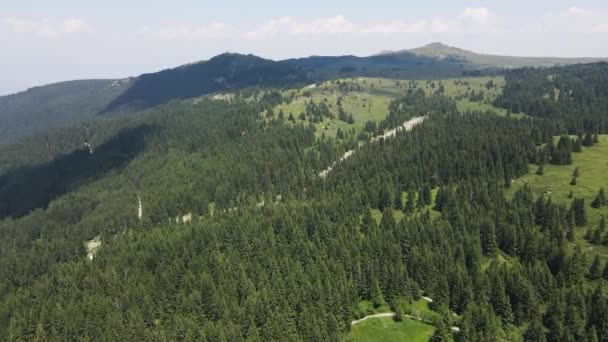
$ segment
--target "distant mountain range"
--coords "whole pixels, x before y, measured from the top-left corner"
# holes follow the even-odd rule
[[[435,42],[422,47],[411,49],[395,51],[386,51],[378,54],[382,56],[393,56],[414,54],[418,56],[423,56],[443,60],[447,59],[458,60],[464,63],[470,64],[476,68],[509,68],[532,67],[549,67],[559,65],[566,65],[582,63],[591,63],[603,61],[608,61],[608,58],[570,58],[548,57],[528,57],[506,56],[486,54],[482,54],[446,45],[439,42]]]
[[[497,73],[502,69],[529,66],[538,67],[596,62],[607,59],[593,58],[514,57],[481,54],[437,43],[433,43],[422,47],[407,50],[384,52],[377,55],[365,57],[349,56],[316,56],[278,61],[269,60],[252,55],[225,53],[206,61],[184,65],[176,68],[120,80],[81,80],[58,83],[34,88],[16,94],[0,97],[0,144],[12,143],[23,137],[58,127],[93,118],[97,115],[130,112],[152,107],[178,99],[186,99],[221,91],[234,90],[252,86],[273,87],[310,83],[332,78],[358,76],[398,78],[437,78],[454,77],[472,74]]]

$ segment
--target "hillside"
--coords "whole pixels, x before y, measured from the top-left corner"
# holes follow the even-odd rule
[[[358,76],[366,77],[409,78],[441,78],[461,76],[465,73],[475,71],[472,67],[467,65],[456,59],[442,59],[411,54],[363,57],[351,56],[316,56],[278,61],[267,60],[256,56],[225,53],[207,61],[185,65],[177,68],[139,76],[125,92],[111,102],[104,111],[129,110],[148,108],[177,99],[185,99],[228,90],[235,90],[253,86],[270,87],[282,87],[344,77]]]
[[[591,164],[605,152],[606,136],[600,135],[596,146],[570,151],[577,144],[547,143],[566,132],[608,133],[603,107],[587,106],[585,101],[550,119],[513,115],[492,105],[515,82],[537,79],[537,74],[525,74],[525,78],[484,77],[418,81],[352,77],[295,87],[244,91],[227,90],[215,96],[173,101],[133,115],[91,122],[86,129],[95,142],[51,158],[40,151],[48,149],[37,137],[8,150],[29,156],[0,174],[0,322],[0,335],[12,340],[58,340],[86,338],[104,340],[183,340],[280,341],[400,338],[467,341],[532,340],[540,335],[548,340],[603,340],[608,320],[606,248],[600,246],[607,232],[598,228],[607,205],[595,210],[588,201],[606,181],[596,179],[607,170]],[[601,65],[553,69],[552,74],[570,84],[578,79],[592,87]],[[80,141],[82,126],[52,132],[49,141]],[[565,184],[572,167],[556,164],[567,154],[581,169],[577,187]],[[422,115],[426,119],[411,129],[380,139],[386,132]],[[370,319],[354,326],[352,322],[376,312],[393,313],[395,318]],[[599,232],[599,243],[588,244],[582,236],[589,227]],[[530,176],[542,162],[548,163],[545,177]],[[554,190],[555,201],[540,195],[548,189]],[[336,165],[324,178],[317,175],[329,165]],[[515,91],[509,101],[526,100]],[[348,149],[350,157],[334,164]],[[95,241],[96,253],[89,254],[90,243]],[[573,199],[563,195],[571,186]],[[590,103],[604,103],[590,96]]]
[[[569,58],[547,57],[527,57],[505,56],[477,53],[436,42],[422,47],[405,50],[384,52],[380,55],[397,56],[413,54],[417,56],[435,58],[442,60],[451,59],[478,68],[508,68],[531,67],[545,67],[583,63],[593,63],[601,61],[607,61],[608,58]]]
[[[0,97],[0,145],[11,143],[36,133],[41,133],[50,129],[89,120],[105,107],[117,96],[124,91],[129,83],[129,79],[123,80],[83,80],[64,82],[37,87],[15,94]]]
[[[377,77],[400,78],[440,78],[462,76],[464,72],[472,69],[457,60],[441,60],[433,57],[419,56],[408,53],[402,54],[364,57],[350,56],[315,56],[304,58],[286,60],[285,62],[311,74],[321,79],[352,76]]]
[[[256,56],[225,53],[217,56],[207,61],[184,65],[177,68],[139,76],[126,91],[111,102],[102,112],[107,112],[119,110],[126,110],[143,109],[170,102],[171,100],[191,98],[215,92],[254,86],[273,87],[306,82],[307,76],[286,64],[265,59]]]
[[[558,64],[587,63],[598,60],[581,58],[573,59],[495,56],[476,53],[436,43],[421,48],[386,53],[368,57],[346,56],[315,56],[277,61],[265,59],[256,56],[225,53],[205,61],[185,65],[175,68],[121,80],[86,80],[66,82],[33,88],[17,94],[0,97],[0,144],[8,144],[36,133],[42,133],[50,129],[90,120],[100,113],[131,112],[154,107],[175,100],[193,98],[213,93],[250,87],[284,87],[346,77],[378,77],[396,79],[436,79],[460,77],[464,75],[497,75],[504,68],[524,66],[550,66]]]

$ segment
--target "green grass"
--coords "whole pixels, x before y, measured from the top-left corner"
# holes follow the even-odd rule
[[[438,315],[436,312],[432,311],[429,307],[429,302],[426,300],[421,298],[417,300],[413,302],[412,302],[409,308],[409,314],[413,316],[425,318],[431,316]]]
[[[434,327],[415,320],[405,319],[401,322],[396,322],[391,318],[374,318],[362,322],[356,325],[352,326],[351,331],[346,340],[355,342],[380,341],[386,342],[397,341],[410,341],[417,342],[428,341],[434,332]]]
[[[371,209],[372,215],[372,216],[376,221],[379,225],[380,224],[382,217],[382,213],[380,210],[376,209]],[[402,210],[393,210],[393,216],[396,222],[398,222],[405,216]]]
[[[361,312],[365,312],[365,315],[370,315],[380,313],[386,313],[391,312],[391,308],[388,305],[384,304],[377,308],[374,308],[372,303],[368,300],[364,300],[359,302],[357,307],[357,311]]]
[[[428,95],[434,94],[442,84],[444,88],[444,95],[456,100],[458,110],[463,111],[490,111],[503,116],[507,116],[507,111],[501,108],[497,108],[491,104],[502,92],[505,84],[504,76],[496,76],[494,77],[478,77],[455,79],[451,79],[435,81],[416,81],[417,88],[424,90]],[[471,101],[470,96],[473,91],[476,93],[483,91],[484,95],[482,101]],[[491,81],[497,86],[488,89],[485,84]],[[522,117],[524,114],[511,115],[515,117]]]
[[[339,86],[333,81],[322,82],[313,87],[308,86],[303,88],[283,91],[282,95],[286,98],[293,98],[289,103],[281,104],[274,108],[275,114],[282,110],[287,118],[291,112],[295,118],[295,122],[302,122],[299,118],[300,113],[305,112],[307,103],[312,99],[315,103],[325,102],[337,118],[338,108],[336,104],[338,97],[342,96],[342,106],[347,114],[353,114],[354,124],[349,124],[337,119],[330,120],[326,119],[322,122],[315,124],[317,136],[325,135],[334,138],[338,129],[347,132],[354,130],[356,134],[361,131],[368,120],[378,122],[386,118],[390,101],[405,94],[412,85],[428,94],[433,94],[441,84],[445,87],[444,95],[456,99],[459,111],[492,111],[500,115],[507,115],[505,110],[494,107],[491,103],[502,91],[505,82],[503,77],[477,77],[429,81],[418,80],[414,81],[376,78],[351,78],[338,80],[342,83],[354,88],[345,92],[341,91]],[[470,101],[466,94],[470,95],[471,91],[484,91],[484,96],[481,102]],[[489,80],[493,82],[498,86],[489,89],[485,87]],[[305,92],[311,96],[304,96]]]
[[[597,209],[590,206],[599,189],[603,187],[608,191],[608,135],[601,135],[599,143],[591,147],[583,147],[583,152],[572,154],[573,161],[572,165],[545,165],[543,176],[536,175],[537,166],[531,164],[529,173],[515,181],[509,191],[511,194],[527,183],[535,194],[545,194],[545,197],[550,197],[553,201],[569,206],[572,200],[568,196],[569,192],[573,191],[573,197],[585,198],[585,205],[589,226],[596,227],[602,215],[608,217],[608,207]],[[608,247],[588,244],[582,238],[586,231],[586,227],[576,229],[577,240],[584,244],[589,250],[598,252],[604,255],[608,255]],[[570,185],[573,172],[577,166],[581,172],[576,185]]]

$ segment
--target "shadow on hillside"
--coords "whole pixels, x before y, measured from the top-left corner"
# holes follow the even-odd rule
[[[124,129],[112,139],[99,146],[91,154],[88,148],[83,148],[40,165],[22,167],[0,176],[0,218],[13,217],[22,217],[37,208],[46,208],[52,200],[79,187],[102,177],[109,171],[124,167],[145,148],[144,137],[153,130],[152,126],[144,125],[134,128]]]

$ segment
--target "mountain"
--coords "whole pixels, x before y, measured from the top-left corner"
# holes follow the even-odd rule
[[[379,77],[413,79],[436,79],[473,74],[495,74],[505,68],[528,66],[547,66],[593,62],[601,59],[587,58],[559,58],[499,56],[476,53],[438,43],[433,43],[420,48],[391,52],[365,57],[351,56],[315,56],[275,61],[251,55],[225,53],[204,61],[183,65],[179,67],[119,80],[82,80],[58,83],[30,89],[17,94],[0,97],[0,145],[15,142],[22,138],[51,129],[89,120],[100,114],[136,111],[167,103],[173,100],[191,98],[218,92],[256,86],[267,87],[278,87],[315,82],[340,77]]]
[[[127,90],[115,99],[105,108],[103,112],[149,108],[178,99],[191,98],[215,92],[236,89],[251,86],[278,86],[306,82],[306,76],[288,64],[265,59],[252,55],[245,55],[229,53],[224,53],[207,61],[184,65],[176,68],[139,76]]]
[[[0,174],[0,319],[0,334],[10,340],[77,340],[82,336],[94,336],[95,340],[332,341],[344,339],[361,319],[389,307],[402,322],[385,321],[411,333],[411,322],[427,325],[420,341],[437,331],[452,340],[451,325],[457,338],[481,341],[501,339],[525,340],[559,331],[558,341],[590,331],[597,340],[607,339],[608,295],[605,290],[605,251],[600,245],[606,234],[599,217],[608,209],[584,206],[605,181],[606,160],[594,161],[608,142],[604,134],[598,147],[586,146],[578,153],[563,152],[586,164],[547,165],[547,177],[531,173],[547,138],[568,130],[575,132],[587,125],[607,134],[605,108],[583,104],[561,112],[573,119],[586,115],[585,120],[521,120],[484,113],[456,113],[457,94],[444,82],[375,82],[370,95],[390,84],[401,91],[377,126],[390,129],[423,112],[427,119],[410,132],[403,131],[387,139],[374,140],[363,130],[381,134],[369,120],[375,115],[363,109],[343,135],[315,137],[314,118],[336,122],[323,102],[309,100],[302,89],[297,91],[308,104],[303,119],[289,119],[262,111],[268,104],[255,101],[173,101],[142,113],[141,124],[127,128],[91,150],[83,148],[57,158]],[[366,96],[353,80],[305,90],[325,92],[329,103],[348,111],[379,100]],[[557,172],[565,175],[549,199],[544,186],[530,187],[519,177],[531,176],[536,181],[554,181]],[[601,85],[590,72],[572,69],[570,84],[580,80],[591,89]],[[351,149],[356,149],[323,179],[316,176],[319,171]],[[567,184],[574,165],[581,166],[580,181],[594,186],[581,188]],[[587,229],[595,231],[594,246],[581,237]],[[426,94],[424,89],[445,87],[452,92]],[[526,75],[524,81],[546,79],[546,75]],[[575,314],[577,324],[570,324],[564,309]],[[572,188],[578,197],[567,199]]]
[[[471,68],[460,60],[448,59],[439,59],[434,57],[418,55],[413,53],[404,52],[397,54],[390,54],[365,57],[349,56],[314,56],[303,58],[285,60],[284,62],[306,72],[315,78],[324,79],[339,76],[355,76],[401,78],[434,78],[460,76]]]
[[[207,61],[184,65],[179,67],[137,77],[129,88],[109,104],[102,112],[125,111],[149,108],[175,100],[191,98],[215,92],[238,89],[251,86],[273,87],[314,82],[342,76],[360,76],[402,78],[427,77],[432,78],[459,76],[471,68],[458,60],[440,59],[408,53],[393,55],[364,57],[350,56],[316,56],[278,61],[269,60],[252,55],[226,53],[217,56]]]
[[[105,80],[80,80],[63,82],[37,87],[15,94],[0,97],[0,145],[14,142],[23,137],[46,131],[53,128],[89,120],[105,107],[129,85],[130,79],[117,80],[112,78]]]
[[[608,58],[570,58],[548,57],[527,57],[505,56],[478,53],[446,45],[440,42],[436,42],[418,48],[396,51],[381,52],[380,56],[396,56],[413,54],[417,56],[421,56],[439,59],[439,60],[450,59],[473,65],[480,68],[507,68],[530,67],[545,67],[583,63],[591,63],[608,60]]]
[[[606,66],[599,64],[564,68],[513,70],[506,77],[462,78],[403,82],[354,78],[286,91],[266,89],[251,97],[249,92],[235,92],[233,101],[208,99],[175,101],[127,116],[102,117],[87,126],[90,145],[48,158],[44,140],[32,141],[16,155],[42,156],[0,172],[0,334],[10,341],[118,340],[243,341],[303,341],[378,340],[377,326],[387,323],[382,337],[416,336],[411,340],[444,340],[491,341],[502,340],[608,340],[608,275],[605,218],[608,213],[603,187],[607,187],[608,137],[606,90]],[[553,115],[531,120],[488,111],[490,96],[506,90],[500,106],[533,108],[552,90]],[[81,126],[73,132],[58,132],[57,140],[80,142]],[[458,110],[458,101],[480,102],[480,109]],[[398,129],[413,120],[420,122],[413,130]],[[576,151],[576,132],[585,137]],[[571,183],[574,167],[579,182],[577,187]],[[324,178],[317,175],[332,166]]]

